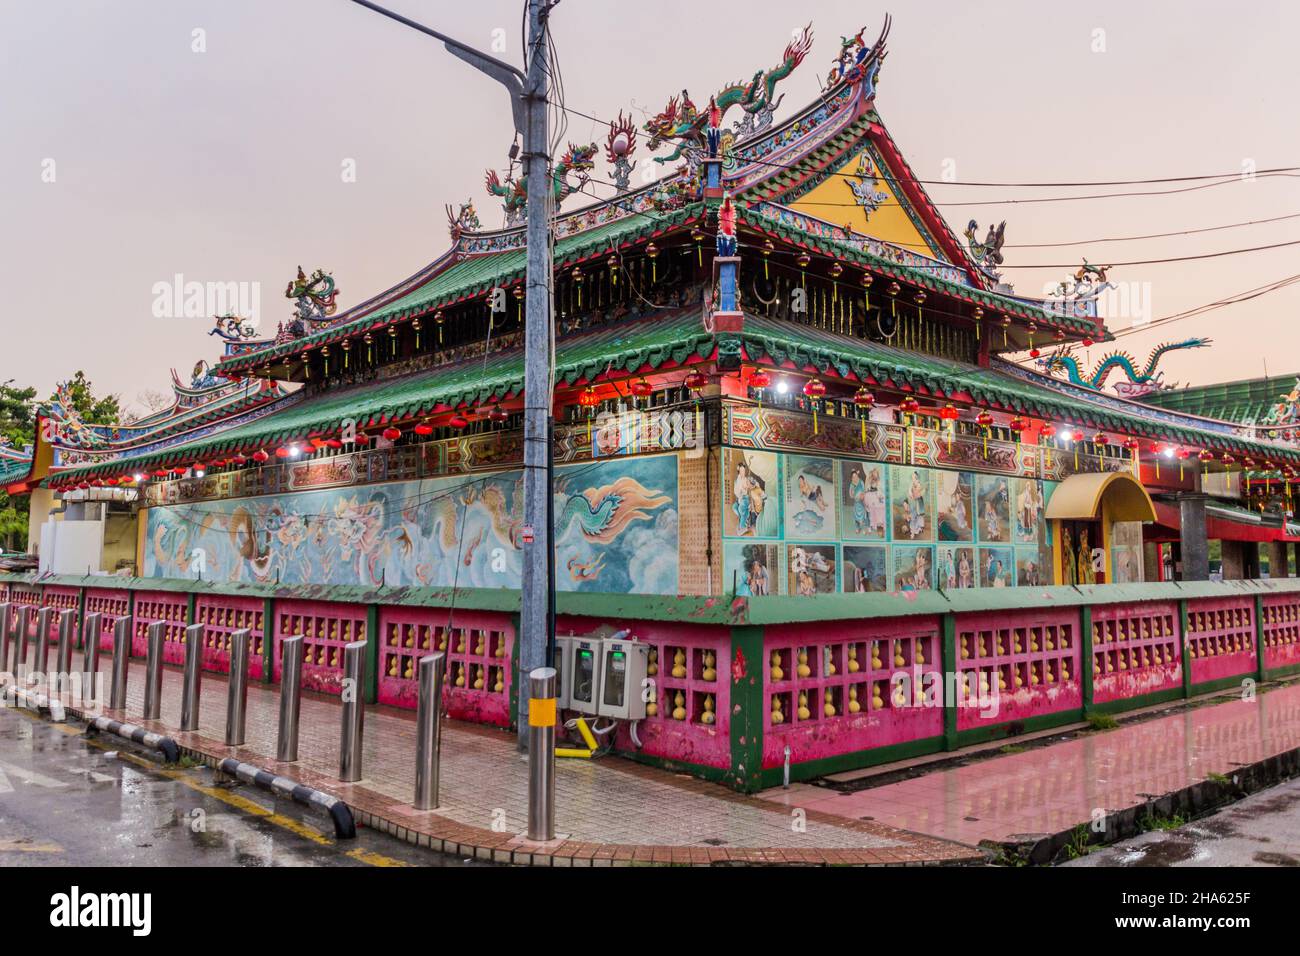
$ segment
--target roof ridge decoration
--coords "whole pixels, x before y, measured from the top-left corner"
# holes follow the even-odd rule
[[[1122,371],[1128,379],[1114,385],[1117,396],[1130,399],[1140,398],[1154,392],[1177,387],[1177,383],[1166,385],[1163,380],[1163,372],[1158,370],[1160,359],[1170,351],[1205,347],[1211,344],[1211,339],[1202,337],[1192,337],[1181,341],[1161,344],[1153,349],[1144,368],[1139,370],[1132,355],[1122,351],[1111,351],[1098,362],[1090,375],[1084,376],[1071,347],[1066,346],[1034,361],[1048,374],[1062,370],[1073,384],[1099,390],[1104,389],[1108,378],[1116,370]]]
[[[729,153],[731,144],[762,132],[771,126],[774,113],[784,96],[775,96],[776,86],[797,68],[811,49],[813,37],[810,23],[786,47],[780,63],[770,69],[757,71],[750,80],[730,83],[711,96],[710,102],[717,105],[720,120],[734,106],[739,106],[744,114],[741,120],[724,135],[723,153]],[[664,165],[685,160],[692,169],[698,165],[705,149],[705,128],[709,121],[709,112],[698,110],[687,90],[683,89],[680,95],[671,97],[662,111],[642,125],[648,136],[647,146],[652,151],[669,142],[676,144],[668,156],[654,158],[655,164]]]
[[[827,80],[829,87],[842,82],[852,86],[861,86],[867,100],[874,98],[879,72],[887,54],[886,43],[892,23],[892,17],[886,13],[880,34],[875,42],[868,47],[863,39],[867,27],[862,27],[854,37],[841,37],[841,47]]]
[[[582,190],[590,180],[589,171],[595,168],[594,158],[599,150],[596,143],[577,145],[570,142],[566,151],[552,166],[550,174],[551,192],[556,208],[569,196]],[[508,227],[521,225],[525,219],[527,206],[527,179],[517,178],[510,172],[502,182],[495,170],[489,169],[486,174],[486,187],[489,194],[501,197]],[[568,180],[571,175],[576,177],[575,183]]]

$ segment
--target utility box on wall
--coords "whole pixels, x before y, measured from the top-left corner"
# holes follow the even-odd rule
[[[568,708],[590,715],[596,715],[600,696],[600,669],[603,641],[599,638],[571,636],[567,639],[570,646],[570,658],[566,672],[569,678],[568,695]]]
[[[642,692],[647,673],[649,646],[625,639],[607,638],[602,642],[599,715],[619,719],[640,720],[646,716],[646,702]]]
[[[647,676],[649,646],[626,638],[627,631],[614,632],[611,628],[601,628],[592,634],[583,636],[570,635],[556,638],[557,706],[577,711],[585,715],[634,720],[644,719],[646,703],[643,697],[643,685]],[[598,636],[603,631],[611,636]]]

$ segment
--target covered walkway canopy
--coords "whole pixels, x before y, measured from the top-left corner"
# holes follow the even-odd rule
[[[1097,520],[1101,518],[1103,501],[1111,521],[1152,522],[1156,520],[1155,507],[1144,487],[1128,471],[1074,474],[1061,482],[1050,498],[1045,514],[1048,519],[1065,520]]]

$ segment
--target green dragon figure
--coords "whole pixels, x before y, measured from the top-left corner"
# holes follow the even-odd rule
[[[589,180],[588,172],[594,168],[594,158],[599,150],[595,142],[582,147],[570,143],[568,149],[553,166],[551,172],[552,194],[557,207],[567,197],[581,190]],[[524,220],[527,206],[527,192],[526,181],[509,175],[503,183],[495,170],[488,170],[486,177],[486,185],[489,193],[502,198],[508,226],[518,225]],[[576,183],[570,183],[567,178],[572,174],[577,177]]]
[[[1121,352],[1114,352],[1107,355],[1096,365],[1091,375],[1085,378],[1076,359],[1071,355],[1069,349],[1058,350],[1035,361],[1050,374],[1059,370],[1065,370],[1069,381],[1077,385],[1102,391],[1112,371],[1120,368],[1129,380],[1115,384],[1115,393],[1124,398],[1136,398],[1169,387],[1163,383],[1163,373],[1157,371],[1158,362],[1166,352],[1183,349],[1204,347],[1212,344],[1209,338],[1190,338],[1180,342],[1162,344],[1153,350],[1143,370],[1137,371],[1132,355]]]
[[[756,72],[749,82],[738,81],[723,88],[712,98],[723,115],[733,106],[740,106],[746,115],[738,133],[747,134],[759,131],[767,126],[782,97],[774,97],[776,86],[800,64],[810,50],[812,43],[811,23],[802,30],[801,36],[786,47],[781,64],[769,70]],[[676,141],[676,149],[667,157],[655,157],[654,161],[660,165],[678,162],[688,150],[694,148],[689,158],[697,157],[705,146],[704,129],[708,122],[709,109],[698,110],[684,89],[679,97],[672,97],[663,111],[645,123],[643,128],[648,134],[648,148],[654,150],[668,140]]]

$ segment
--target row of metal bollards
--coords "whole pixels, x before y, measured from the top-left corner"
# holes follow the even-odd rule
[[[556,671],[540,667],[529,674],[529,839],[545,842],[554,839],[554,753],[556,726]],[[442,694],[445,654],[437,652],[419,659],[414,809],[435,810],[439,805]],[[366,641],[345,645],[339,773],[341,782],[362,780]],[[304,641],[296,635],[280,641],[281,676],[276,759],[288,764],[297,761]],[[244,746],[246,737],[247,679],[251,631],[243,629],[231,633],[225,742],[230,747]],[[186,628],[180,730],[198,731],[205,627],[197,623]],[[15,674],[25,666],[34,607],[0,603],[0,671],[9,671],[10,651],[16,631]],[[143,717],[153,721],[161,718],[162,674],[166,625],[159,621],[148,625]],[[133,618],[120,616],[114,623],[109,709],[125,710]],[[93,702],[93,677],[98,673],[101,616],[98,612],[86,615],[82,651],[83,703]],[[57,672],[64,681],[71,669],[75,611],[61,611],[58,618]],[[54,608],[39,608],[35,670],[46,673]]]

